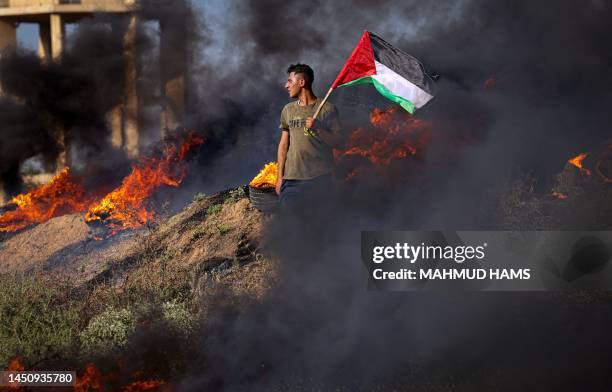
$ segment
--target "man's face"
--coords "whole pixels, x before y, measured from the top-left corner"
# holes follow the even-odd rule
[[[305,84],[305,80],[303,78],[300,74],[296,75],[295,72],[291,72],[288,76],[287,83],[286,81],[285,87],[288,93],[290,98],[297,98]]]

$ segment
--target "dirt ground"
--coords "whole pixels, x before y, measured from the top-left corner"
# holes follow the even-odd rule
[[[0,243],[0,273],[19,273],[40,272],[60,278],[66,278],[78,285],[111,279],[125,279],[125,273],[136,267],[151,262],[151,268],[162,263],[165,269],[194,270],[198,278],[202,276],[230,286],[239,283],[236,287],[258,285],[262,274],[269,274],[269,268],[258,248],[262,233],[262,214],[253,208],[243,190],[222,192],[194,201],[179,213],[162,221],[158,225],[134,231],[124,232],[104,240],[96,240],[97,230],[87,225],[81,214],[67,215],[58,217],[10,236]]]

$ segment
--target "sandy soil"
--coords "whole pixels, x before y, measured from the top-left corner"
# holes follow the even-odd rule
[[[82,215],[64,215],[10,236],[0,243],[0,273],[27,273],[40,271],[54,276],[68,278],[78,286],[85,283],[106,280],[118,270],[129,273],[131,268],[144,263],[164,263],[164,268],[193,269],[200,275],[213,271],[228,270],[218,275],[229,281],[244,281],[251,270],[258,276],[263,268],[258,250],[262,229],[262,215],[250,205],[248,198],[243,195],[234,198],[227,192],[222,192],[189,204],[184,210],[162,222],[156,227],[127,232],[100,241],[94,239],[94,232],[84,221]],[[233,268],[252,263],[248,269]]]

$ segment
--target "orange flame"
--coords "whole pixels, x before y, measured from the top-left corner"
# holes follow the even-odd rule
[[[25,367],[22,363],[22,358],[17,357],[10,360],[7,370],[8,371],[24,371]]]
[[[252,180],[249,185],[254,188],[264,189],[267,188],[273,188],[276,186],[278,166],[276,162],[271,162],[266,164],[262,170]]]
[[[88,362],[82,375],[77,375],[77,379],[74,388],[75,392],[103,391],[107,390],[106,385],[109,382],[114,383],[119,375],[115,373],[111,373],[104,375],[100,371],[94,364]],[[165,381],[157,380],[137,380],[117,389],[107,389],[110,390],[118,390],[124,392],[137,392],[155,390],[160,390],[160,387],[165,386],[164,391],[169,391],[171,390]],[[139,372],[132,376],[136,377],[141,377],[143,373]]]
[[[83,375],[77,377],[74,387],[75,392],[87,392],[91,390],[104,391],[102,380],[102,376],[99,370],[94,366],[96,365],[90,363],[86,365]]]
[[[92,363],[87,363],[82,373],[78,371],[73,390],[76,392],[91,392],[95,391],[100,392],[104,391],[117,390],[124,392],[160,391],[171,392],[171,388],[166,381],[153,379],[148,380],[144,379],[144,372],[140,371],[132,374],[132,379],[137,379],[128,384],[117,388],[108,388],[108,384],[116,384],[119,374],[113,373],[104,374]],[[22,363],[22,358],[17,357],[11,360],[6,371],[24,371],[25,367]],[[8,387],[8,390],[21,390],[24,388],[18,387]]]
[[[378,165],[389,165],[391,161],[414,155],[428,143],[431,138],[431,131],[429,122],[418,119],[407,113],[397,111],[397,106],[384,110],[375,108],[370,114],[370,123],[377,129],[367,129],[359,128],[352,133],[345,148],[334,150],[334,156],[336,160],[346,156],[360,156],[366,158],[372,163]]]
[[[158,388],[167,384],[163,381],[153,380],[148,380],[146,381],[137,381],[133,382],[126,386],[121,389],[122,392],[135,392],[153,390],[158,390]],[[165,389],[169,391],[169,388]]]
[[[555,191],[553,191],[552,194],[555,197],[559,199],[563,200],[568,198],[568,196],[561,192]]]
[[[65,168],[48,183],[33,190],[28,193],[19,195],[12,199],[8,206],[9,210],[0,216],[0,232],[14,232],[35,224],[43,223],[54,217],[88,210],[84,220],[89,222],[96,221],[107,223],[113,234],[125,229],[139,227],[154,218],[154,212],[145,205],[154,190],[163,185],[178,187],[186,175],[185,157],[191,149],[204,143],[204,138],[191,133],[180,147],[173,145],[167,146],[163,158],[142,158],[139,165],[135,165],[130,175],[124,179],[120,186],[100,200],[92,193],[88,193],[72,176],[69,168]]]
[[[571,164],[580,169],[580,172],[587,175],[591,175],[591,171],[583,167],[583,160],[589,155],[585,153],[580,153],[579,155],[567,161]]]
[[[108,194],[100,201],[90,206],[85,216],[87,222],[99,221],[104,222],[111,231],[109,235],[113,235],[123,230],[137,228],[142,226],[154,218],[154,212],[146,203],[148,199],[156,189],[163,185],[178,187],[186,175],[186,168],[184,160],[187,154],[191,149],[204,143],[204,139],[196,134],[191,134],[179,149],[174,145],[167,146],[163,158],[141,158],[139,165],[134,165],[130,174],[125,178],[120,186]]]
[[[13,372],[17,372],[24,371],[26,367],[22,364],[23,359],[19,357],[17,357],[10,360],[8,367],[5,371]],[[7,391],[19,391],[23,390],[23,388],[19,386],[15,385],[12,385],[5,387],[5,389],[0,387],[0,391],[6,390]]]
[[[27,227],[34,224],[42,223],[54,217],[84,210],[91,201],[86,195],[85,191],[80,184],[76,183],[72,177],[69,168],[65,168],[52,179],[48,184],[40,186],[28,193],[19,195],[13,198],[9,204],[17,208],[7,212],[0,216],[0,232],[13,232]]]

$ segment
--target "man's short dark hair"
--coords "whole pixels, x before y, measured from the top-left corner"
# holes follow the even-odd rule
[[[289,75],[292,71],[296,74],[301,74],[305,81],[307,87],[311,87],[314,80],[314,72],[309,65],[303,64],[297,63],[299,64],[293,64],[288,67],[287,72]]]

